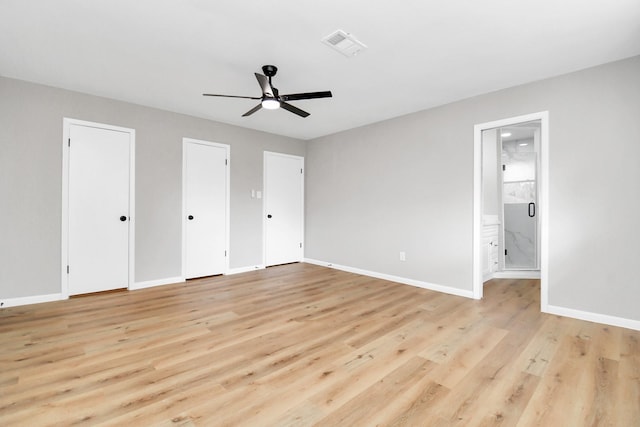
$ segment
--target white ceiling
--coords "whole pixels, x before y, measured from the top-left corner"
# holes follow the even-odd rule
[[[406,0],[402,1],[328,0],[55,0],[0,0],[0,75],[127,101],[287,136],[309,139],[368,124],[484,93],[640,54],[640,1],[636,0]],[[202,97],[202,92],[260,96],[260,90],[253,74],[265,64],[274,64],[280,69],[273,83],[283,93],[332,90],[334,98],[290,102],[312,114],[304,119],[283,110],[258,112],[250,117],[240,117],[257,101]],[[362,55],[346,58],[319,41],[338,28],[353,34],[369,47]]]

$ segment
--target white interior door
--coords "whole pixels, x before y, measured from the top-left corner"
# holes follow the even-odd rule
[[[68,281],[68,294],[73,295],[129,287],[130,228],[130,171],[132,135],[128,132],[76,124],[71,124],[68,129]]]
[[[265,266],[275,265],[302,261],[303,255],[303,242],[304,224],[303,220],[304,210],[304,182],[303,178],[304,158],[296,156],[265,152],[264,163],[264,192]]]
[[[191,278],[215,275],[225,273],[227,264],[227,227],[228,185],[228,146],[201,141],[185,139],[183,152],[184,158],[184,184],[183,215],[185,240],[184,245],[184,272],[185,278]]]

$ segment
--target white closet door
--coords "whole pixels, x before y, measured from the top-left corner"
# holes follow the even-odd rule
[[[303,178],[304,158],[296,156],[265,152],[264,172],[265,242],[265,265],[268,266],[303,261],[303,250],[302,246],[304,229],[304,182]]]
[[[129,256],[130,208],[129,204],[130,156],[131,135],[125,132],[95,127],[72,124],[69,129],[69,205],[68,260],[69,270],[68,283],[70,295],[80,294],[129,287]]]
[[[185,181],[184,185],[185,243],[185,278],[193,278],[220,274],[224,273],[226,268],[227,202],[227,147],[193,140],[185,140],[184,145],[185,166],[184,177]]]

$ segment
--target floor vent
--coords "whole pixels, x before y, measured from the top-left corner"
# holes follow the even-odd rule
[[[347,57],[352,57],[356,56],[365,50],[367,46],[358,40],[352,35],[341,30],[338,30],[323,38],[322,42],[328,46],[339,52]]]

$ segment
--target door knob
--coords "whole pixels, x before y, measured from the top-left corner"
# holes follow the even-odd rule
[[[267,218],[272,218],[272,216],[273,215],[269,214],[268,213]]]
[[[194,218],[194,216],[193,215],[189,215],[188,218],[188,220],[193,220]]]
[[[121,221],[123,222],[127,220],[127,217],[125,216],[120,216],[119,220],[120,218],[120,222]]]

